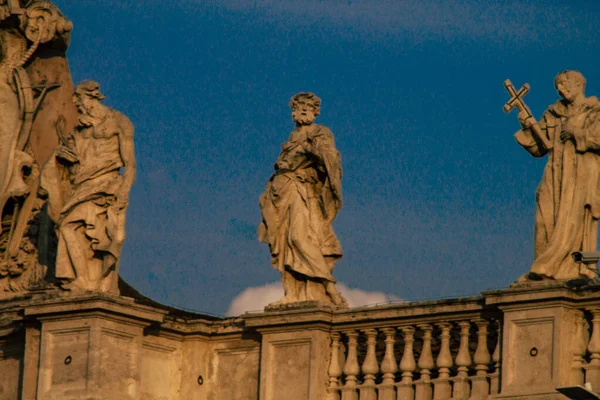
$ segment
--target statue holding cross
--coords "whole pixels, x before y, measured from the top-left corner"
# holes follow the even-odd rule
[[[595,97],[585,97],[585,79],[579,71],[561,71],[555,78],[554,85],[561,98],[545,111],[538,123],[522,99],[529,90],[527,83],[517,92],[508,80],[504,84],[511,97],[504,107],[504,111],[508,113],[513,108],[517,108],[519,121],[522,127],[515,135],[517,142],[534,157],[549,156],[544,174],[536,193],[537,205],[535,221],[535,241],[534,262],[529,273],[523,276],[522,280],[595,278],[596,272],[574,262],[571,256],[572,252],[597,250],[597,223],[600,218],[600,101]]]

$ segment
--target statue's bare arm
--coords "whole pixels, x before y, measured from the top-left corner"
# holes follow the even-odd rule
[[[119,141],[119,149],[123,164],[123,183],[117,195],[117,200],[121,209],[127,207],[129,192],[135,179],[136,171],[136,165],[134,149],[134,128],[131,122],[124,116],[120,124]]]

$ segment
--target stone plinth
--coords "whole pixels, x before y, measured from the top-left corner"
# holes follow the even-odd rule
[[[262,335],[260,389],[259,400],[276,400],[281,399],[296,400],[313,399],[318,400],[327,398],[328,369],[330,358],[330,328],[333,311],[331,307],[297,309],[285,312],[279,311],[256,314],[245,314],[243,317],[248,328],[258,331]]]
[[[161,305],[141,296],[137,299],[98,293],[76,295],[57,293],[24,296],[0,303],[0,400],[59,400],[80,399],[109,400],[119,399],[136,400],[214,400],[221,399],[257,400],[259,386],[260,336],[252,332],[245,332],[241,319],[225,319],[186,312]]]
[[[35,341],[31,346],[39,345],[39,370],[37,376],[37,400],[52,399],[137,399],[141,390],[142,377],[149,376],[143,372],[153,363],[150,356],[143,357],[148,350],[143,342],[144,330],[152,324],[162,322],[166,312],[145,306],[138,305],[126,299],[97,296],[76,296],[67,300],[61,299],[25,308],[25,318],[38,320],[41,325],[40,341]],[[160,374],[154,374],[156,379],[161,379]]]
[[[557,387],[583,384],[582,361],[577,355],[584,356],[588,338],[587,329],[581,330],[579,321],[583,320],[585,309],[600,298],[596,290],[580,290],[572,289],[561,283],[547,284],[540,283],[516,287],[511,289],[484,293],[486,305],[498,307],[503,313],[502,362],[502,393],[495,398],[526,399],[565,399],[553,389]],[[574,371],[579,366],[579,372]]]

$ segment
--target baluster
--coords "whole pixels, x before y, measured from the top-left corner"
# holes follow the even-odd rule
[[[460,344],[458,353],[455,360],[457,367],[457,375],[454,380],[453,399],[460,400],[468,399],[470,393],[468,375],[468,368],[471,364],[471,357],[469,351],[469,340],[470,322],[466,321],[460,321],[458,324],[460,328]]]
[[[340,400],[339,388],[340,386],[340,378],[342,374],[342,365],[340,362],[340,355],[339,357],[341,335],[336,332],[331,334],[332,343],[331,346],[331,358],[329,367],[328,371],[329,377],[329,382],[328,393],[327,400]]]
[[[423,333],[423,344],[420,356],[418,362],[418,366],[420,369],[420,379],[415,383],[416,391],[415,400],[431,400],[433,394],[430,377],[431,375],[431,369],[435,366],[431,349],[432,331],[432,326],[428,324],[422,324],[417,326]]]
[[[343,341],[340,340],[339,360],[339,365],[343,367],[345,364],[346,360],[347,348]],[[342,385],[342,381],[340,379],[340,386]]]
[[[600,308],[593,308],[589,310],[592,314],[592,334],[587,349],[590,354],[590,362],[585,366],[586,372],[585,377],[585,381],[591,383],[594,390],[600,390]]]
[[[386,350],[381,365],[381,371],[383,374],[383,378],[382,382],[379,386],[378,395],[378,400],[394,400],[394,386],[395,374],[397,371],[397,364],[395,359],[394,350],[396,328],[385,328],[381,330],[385,335]]]
[[[476,376],[471,378],[472,386],[471,400],[480,400],[487,399],[489,395],[488,372],[488,366],[491,360],[491,357],[487,346],[488,326],[488,322],[480,319],[474,321],[478,329],[477,332],[478,341],[476,350],[473,357],[473,360],[475,364]]]
[[[401,328],[404,338],[404,349],[403,356],[400,363],[400,369],[402,372],[402,378],[401,383],[408,384],[412,384],[412,379],[413,373],[416,369],[416,364],[413,353],[414,333],[415,329],[410,326]]]
[[[416,369],[416,364],[413,352],[414,335],[415,329],[411,326],[406,326],[399,329],[403,331],[404,345],[404,349],[402,358],[399,366],[402,373],[402,377],[401,381],[397,386],[397,400],[414,400],[414,389],[412,384],[413,380],[413,373]]]
[[[343,368],[343,372],[347,378],[344,386],[342,389],[342,400],[358,400],[358,392],[356,391],[357,381],[357,375],[359,374],[360,370],[357,357],[357,344],[358,332],[354,331],[348,331],[344,333],[348,339],[348,352],[345,364]]]
[[[501,319],[496,321],[497,327],[497,342],[492,356],[492,360],[494,364],[494,370],[493,374],[490,374],[490,395],[500,394],[500,384],[501,360],[501,355],[502,333],[502,323]]]
[[[360,389],[360,400],[377,400],[375,385],[375,379],[376,375],[379,371],[379,368],[376,357],[376,350],[377,330],[373,329],[368,329],[361,331],[367,336],[367,353],[362,366],[362,371],[364,375],[364,381]]]
[[[449,377],[450,369],[453,365],[452,358],[450,351],[450,333],[451,325],[448,323],[444,322],[436,325],[441,329],[440,339],[441,340],[439,353],[436,362],[438,368],[439,374],[438,378],[434,380],[434,400],[448,400],[452,394],[452,389]]]
[[[589,339],[588,330],[588,326],[584,316],[583,312],[579,311],[575,314],[575,332],[574,339],[575,343],[574,347],[573,360],[571,371],[571,385],[584,385],[584,372],[583,368],[584,362],[584,358],[586,351],[586,346]]]

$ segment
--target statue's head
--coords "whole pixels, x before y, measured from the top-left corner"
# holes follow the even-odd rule
[[[308,92],[301,92],[292,97],[289,104],[292,111],[292,120],[298,125],[308,125],[312,124],[320,112],[321,99],[312,93]]]
[[[73,102],[81,113],[85,114],[89,114],[92,109],[101,101],[105,99],[100,90],[100,86],[98,82],[90,80],[79,83],[75,88],[73,96]]]
[[[586,80],[580,72],[575,70],[566,70],[559,73],[554,80],[554,85],[560,96],[566,102],[570,103],[580,97],[584,97],[585,92]]]

